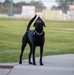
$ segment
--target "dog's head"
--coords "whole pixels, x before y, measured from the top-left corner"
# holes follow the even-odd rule
[[[43,26],[46,27],[44,22],[43,21],[40,17],[38,17],[35,22],[33,26],[34,26],[36,31],[40,33],[43,31]]]

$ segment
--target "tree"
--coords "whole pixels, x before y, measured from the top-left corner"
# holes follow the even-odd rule
[[[9,3],[13,0],[5,0],[5,3]]]
[[[69,5],[73,5],[74,4],[74,0],[56,0],[59,5],[61,5],[65,3]]]
[[[44,9],[46,8],[41,1],[36,2],[38,1],[31,1],[31,3],[30,4],[36,7],[36,12],[40,12]]]
[[[43,4],[42,2],[38,1],[31,1],[30,3],[22,2],[16,3],[17,8],[18,7],[21,7],[22,9],[23,4],[25,6],[26,5],[31,6],[35,6],[36,8],[36,12],[40,12],[44,9],[46,8]]]
[[[27,3],[23,1],[21,1],[17,3],[12,2],[13,0],[6,0],[2,3],[2,9],[1,9],[1,6],[0,7],[1,10],[0,10],[0,12],[4,13],[4,14],[10,14],[12,12],[13,14],[20,14],[22,9],[22,6],[28,5],[28,6],[35,6],[36,7],[36,12],[39,12],[42,11],[45,7],[42,2],[39,1],[33,1],[33,0],[30,3]],[[11,4],[13,4],[11,5]],[[1,4],[1,3],[0,3]],[[12,7],[11,6],[12,6]]]
[[[74,0],[56,0],[59,6],[57,7],[60,9],[65,13],[69,10],[69,6],[72,5],[73,5],[74,1]]]

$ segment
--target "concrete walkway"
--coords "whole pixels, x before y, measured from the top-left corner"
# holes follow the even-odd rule
[[[12,69],[6,69],[8,71],[5,71],[5,69],[4,70],[4,72],[2,73],[3,69],[0,69],[0,75],[74,75],[74,54],[68,54],[64,55],[59,55],[49,56],[43,57],[44,66],[40,66],[39,63],[39,58],[36,59],[37,64],[36,62],[37,65],[36,66],[30,65],[28,64],[28,60],[24,60],[22,65],[17,64],[19,63],[14,64],[14,68]],[[7,72],[5,73],[7,74],[3,74],[5,72]]]

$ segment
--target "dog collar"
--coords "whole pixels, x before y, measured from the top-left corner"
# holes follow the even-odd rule
[[[34,36],[36,34],[40,36],[41,35],[43,34],[43,31],[40,33],[35,30],[34,32]]]

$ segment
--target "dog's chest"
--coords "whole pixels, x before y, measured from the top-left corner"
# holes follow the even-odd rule
[[[34,42],[34,43],[36,46],[40,46],[42,43],[42,41],[41,40],[37,40],[37,38]]]
[[[30,43],[36,45],[37,46],[41,46],[39,45],[43,44],[44,40],[44,31],[43,34],[40,35],[34,34],[34,31],[30,31],[28,34],[28,39]]]
[[[42,44],[44,39],[42,38],[44,37],[38,36],[34,36],[34,43],[36,46],[40,46]]]

